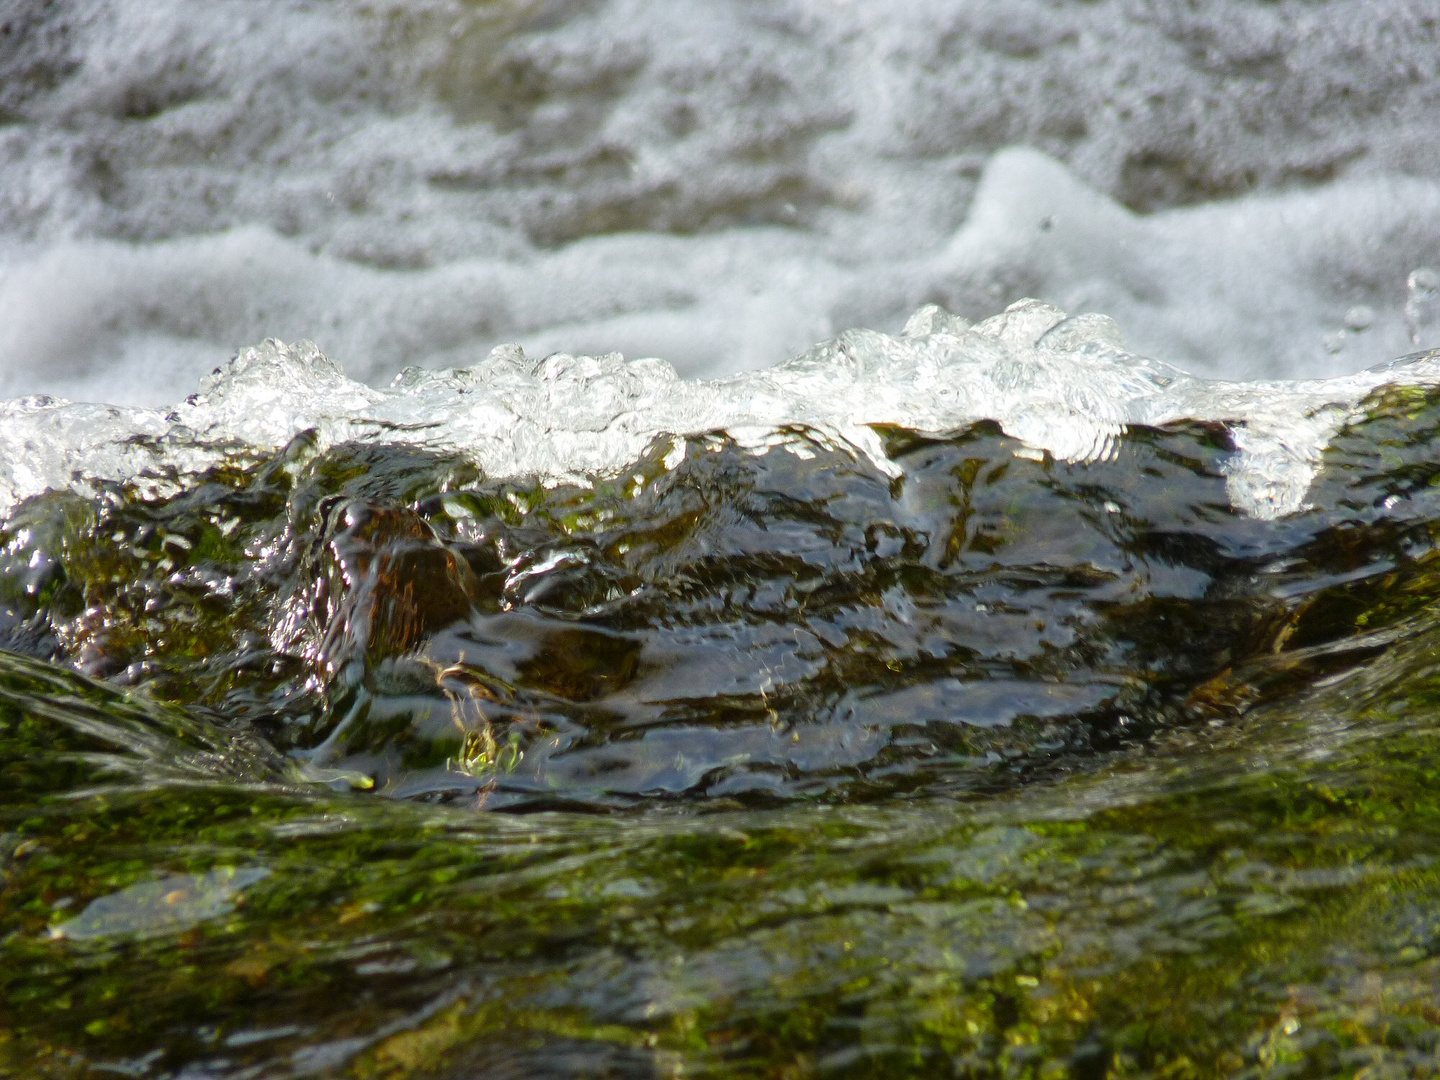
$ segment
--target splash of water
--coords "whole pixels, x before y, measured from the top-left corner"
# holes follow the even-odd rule
[[[774,369],[709,382],[681,380],[663,360],[556,355],[532,362],[517,346],[501,347],[476,366],[437,372],[409,369],[384,390],[357,383],[309,342],[291,347],[272,341],[244,351],[185,401],[167,410],[88,405],[36,398],[6,402],[0,441],[0,509],[48,488],[200,470],[237,446],[273,451],[303,431],[315,429],[323,446],[358,438],[464,452],[489,475],[573,481],[622,469],[659,435],[722,431],[758,447],[787,425],[806,425],[862,449],[882,469],[893,470],[872,428],[880,423],[939,433],[989,418],[1035,451],[1076,462],[1103,458],[1128,424],[1161,425],[1180,420],[1214,421],[1228,426],[1237,449],[1227,468],[1232,503],[1246,513],[1269,518],[1299,511],[1327,439],[1354,416],[1363,397],[1384,385],[1431,385],[1440,375],[1440,360],[1430,353],[1350,376],[1305,382],[1229,383],[1198,379],[1170,366],[1125,352],[1117,326],[1105,316],[1069,316],[1050,305],[1028,300],[974,326],[933,306],[917,311],[900,337],[854,330]]]

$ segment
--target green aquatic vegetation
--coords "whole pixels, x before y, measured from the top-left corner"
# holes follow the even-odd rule
[[[1305,513],[1271,523],[1237,516],[1225,497],[1226,433],[1204,424],[1131,431],[1111,459],[1081,466],[1025,456],[992,424],[939,437],[881,430],[896,476],[819,434],[796,428],[757,451],[719,435],[659,441],[631,471],[584,488],[489,481],[456,456],[359,443],[318,452],[311,441],[195,476],[32,499],[10,515],[0,540],[0,952],[0,1072],[21,1076],[1035,1076],[1366,1076],[1440,1072],[1440,763],[1433,443],[1436,405],[1425,395],[1387,394],[1331,444]]]
[[[1276,711],[1213,732],[1198,770],[1193,747],[1156,746],[1087,776],[1029,786],[1002,799],[602,817],[564,812],[510,818],[331,792],[154,781],[7,810],[5,999],[13,1017],[8,1054],[66,1074],[67,1051],[93,1061],[129,1061],[164,1046],[154,1072],[188,1059],[289,1068],[298,1049],[341,1044],[354,1075],[463,1075],[434,1071],[517,1045],[615,1044],[661,1070],[779,1074],[786,1069],[862,1074],[1151,1072],[1228,1073],[1288,1054],[1314,1072],[1362,1061],[1425,1063],[1434,1052],[1436,810],[1434,736],[1425,724],[1395,719],[1388,687],[1355,709],[1352,695],[1315,694],[1300,718]],[[168,939],[123,933],[73,940],[57,931],[101,898],[123,896],[142,882],[220,873],[253,875],[233,909]],[[1336,702],[1353,708],[1317,722]]]

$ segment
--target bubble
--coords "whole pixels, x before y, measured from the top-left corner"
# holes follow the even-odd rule
[[[1430,267],[1422,267],[1410,272],[1407,281],[1408,296],[1404,308],[1405,321],[1412,345],[1422,348],[1430,348],[1439,343],[1436,330],[1440,328],[1440,272]]]
[[[1347,310],[1344,317],[1344,321],[1346,328],[1356,333],[1364,332],[1374,325],[1376,318],[1375,310],[1367,305],[1354,305]]]

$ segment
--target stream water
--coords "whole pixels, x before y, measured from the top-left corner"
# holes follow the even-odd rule
[[[1434,160],[1439,20],[1419,3],[916,3],[901,11],[836,2],[212,3],[18,0],[0,11],[0,389],[0,567],[0,1075],[22,1078],[1018,1077],[1423,1076],[1440,1072],[1440,554],[1440,165]]]

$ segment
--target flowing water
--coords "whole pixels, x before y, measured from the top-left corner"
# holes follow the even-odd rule
[[[0,389],[0,472],[0,1075],[29,1078],[1013,1077],[1406,1076],[1440,1073],[1440,666],[1440,296],[1439,18],[1420,3],[913,3],[384,2],[363,4],[15,0],[0,11]]]

